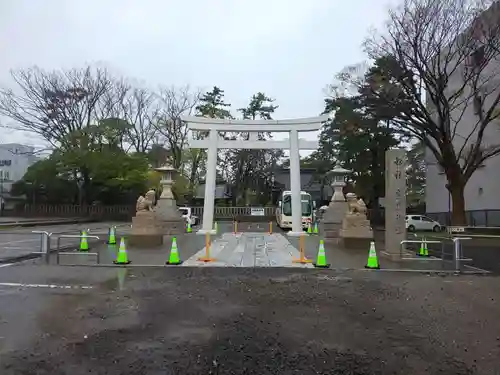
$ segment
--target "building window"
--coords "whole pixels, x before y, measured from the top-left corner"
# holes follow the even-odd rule
[[[9,171],[6,171],[0,170],[0,180],[5,181],[5,180],[9,180],[10,179],[10,175]]]

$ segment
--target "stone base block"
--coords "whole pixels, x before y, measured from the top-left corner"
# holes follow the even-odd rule
[[[132,234],[128,236],[128,246],[133,247],[144,248],[148,248],[157,247],[163,245],[163,234]]]
[[[168,220],[161,221],[160,225],[161,227],[161,232],[166,235],[178,235],[182,234],[186,232],[185,221],[182,219],[178,220],[177,218],[177,220],[167,221]]]
[[[342,238],[341,239],[341,245],[346,249],[365,250],[368,252],[370,248],[370,244],[373,240],[373,238],[366,238],[358,237],[356,238],[344,237]]]
[[[338,230],[334,231],[325,231],[323,232],[323,236],[325,240],[330,239],[334,239],[338,238],[339,234],[338,235]]]
[[[325,240],[330,239],[335,239],[339,237],[339,231],[341,228],[341,223],[321,223],[320,225],[320,229],[322,233]]]
[[[384,251],[378,251],[378,248],[377,250],[379,255],[382,256],[382,257],[390,260],[396,262],[402,261],[401,254],[399,253],[391,253]]]
[[[324,237],[323,239],[325,243],[337,245],[339,245],[341,240],[339,237]]]

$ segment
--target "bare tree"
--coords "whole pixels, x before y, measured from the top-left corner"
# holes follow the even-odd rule
[[[70,147],[68,135],[86,128],[97,122],[97,111],[100,101],[112,86],[112,80],[106,70],[98,67],[87,66],[81,69],[47,72],[36,67],[24,70],[12,71],[12,76],[18,87],[15,89],[0,89],[0,113],[14,121],[16,129],[32,132],[39,135],[51,145],[55,147]]]
[[[500,66],[499,60],[500,36],[500,10],[498,2],[486,11],[492,1],[452,0],[405,0],[402,6],[390,12],[389,22],[381,36],[371,37],[367,42],[368,51],[373,58],[377,59],[376,68],[369,73],[370,79],[363,89],[370,101],[373,109],[388,116],[392,121],[422,141],[435,158],[436,162],[446,175],[453,204],[452,223],[465,224],[464,187],[475,171],[488,159],[500,154],[500,144],[494,144],[488,141],[488,134],[498,130],[494,124],[500,113],[495,110],[500,101],[500,91],[498,77]]]
[[[324,94],[329,98],[336,99],[342,97],[349,97],[357,95],[360,87],[364,81],[364,77],[369,68],[368,64],[365,62],[353,64],[344,67],[340,72],[335,75],[334,80],[331,84],[328,84],[324,90]]]
[[[190,115],[194,113],[199,102],[201,94],[199,91],[192,91],[189,86],[179,88],[173,87],[161,89],[158,97],[160,107],[157,113],[155,124],[155,129],[163,136],[166,147],[169,149],[174,169],[180,169],[183,162],[183,150],[185,149],[188,139],[188,129],[185,123],[181,121],[181,116],[186,115]]]
[[[122,106],[125,120],[132,125],[128,131],[128,140],[136,152],[145,153],[153,143],[155,137],[156,129],[154,121],[158,113],[158,106],[155,102],[154,94],[150,91],[144,88],[132,88],[122,102]]]

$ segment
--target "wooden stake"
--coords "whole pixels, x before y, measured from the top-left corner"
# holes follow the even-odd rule
[[[299,251],[300,255],[298,259],[293,259],[292,262],[295,263],[299,263],[303,264],[312,263],[312,260],[307,259],[305,256],[305,243],[304,245],[305,238],[304,234],[301,234],[299,238]]]
[[[205,240],[205,247],[206,253],[205,251],[205,256],[203,257],[198,258],[199,261],[207,262],[211,262],[216,260],[215,258],[211,258],[210,255],[210,248],[211,244],[210,233],[206,233]]]

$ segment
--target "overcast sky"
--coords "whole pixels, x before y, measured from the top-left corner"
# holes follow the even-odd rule
[[[275,119],[316,116],[323,110],[324,88],[343,67],[366,59],[360,46],[370,27],[382,25],[386,15],[387,1],[377,0],[164,0],[0,0],[0,85],[6,86],[12,85],[9,70],[36,65],[48,69],[71,68],[94,62],[104,63],[116,73],[136,79],[150,86],[163,85],[187,85],[208,89],[215,85],[225,90],[226,99],[235,109],[246,105],[252,94],[261,91],[274,98],[279,106]],[[16,141],[32,144],[42,144],[38,139],[17,132],[0,137],[0,143]]]

